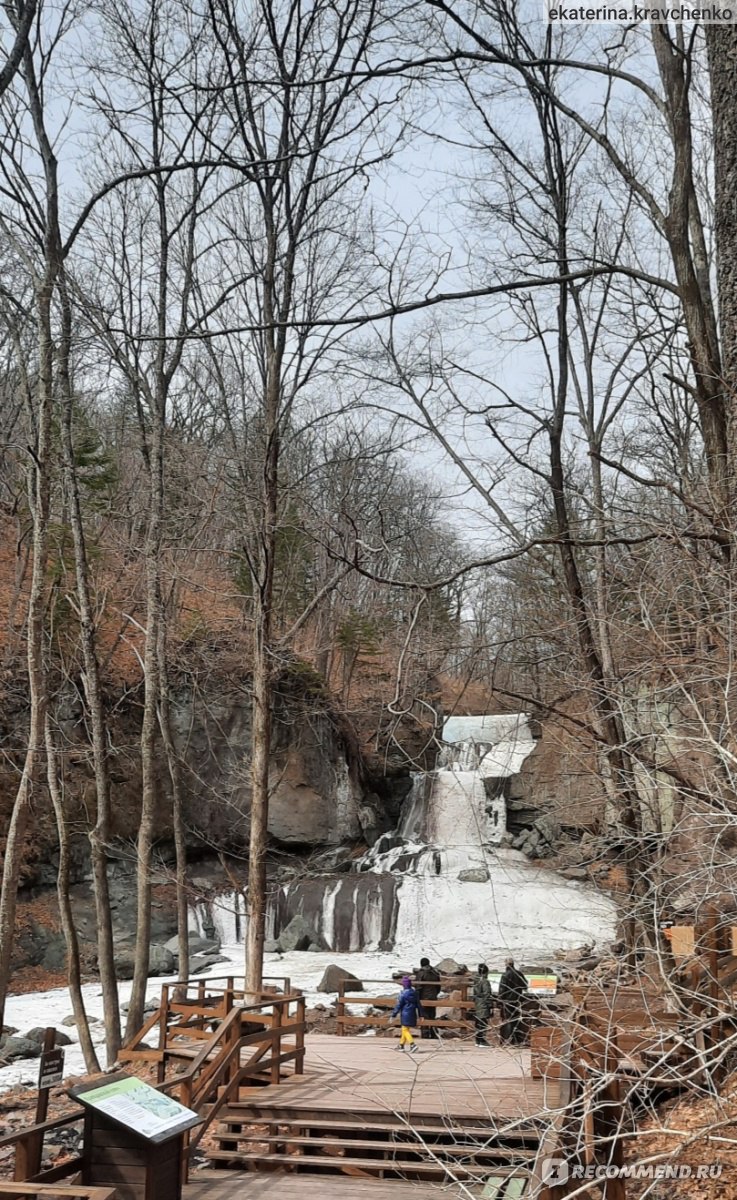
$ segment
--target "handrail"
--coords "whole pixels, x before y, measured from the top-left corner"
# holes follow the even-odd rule
[[[205,1042],[199,1053],[192,1062],[189,1071],[184,1075],[194,1076],[213,1050],[227,1035],[234,1024],[240,1026],[242,1018],[242,1010],[234,1006],[209,1040]]]
[[[164,985],[170,988],[193,987],[202,984],[216,984],[222,981],[226,983],[226,987],[218,990],[226,991],[235,987],[236,980],[243,980],[243,987],[238,987],[238,991],[246,991],[245,982],[245,976],[222,975],[224,976],[213,976],[193,977],[171,981]],[[291,977],[273,976],[262,976],[262,983],[271,982],[283,985],[283,992],[291,991]]]
[[[58,1118],[18,1130],[0,1137],[0,1148],[14,1144],[20,1140],[24,1140],[35,1135],[47,1132],[53,1129],[60,1128],[73,1123],[82,1119],[84,1114],[81,1105],[78,1112],[70,1113]]]
[[[35,1198],[36,1197],[63,1198],[63,1200],[116,1200],[118,1194],[116,1188],[104,1186],[88,1186],[80,1184],[63,1185],[26,1182],[0,1182],[0,1195]]]
[[[269,999],[255,1004],[234,1006],[200,1050],[186,1071],[167,1083],[163,1081],[159,1084],[159,1089],[166,1091],[172,1088],[181,1087],[185,1093],[214,1050],[222,1043],[227,1041],[233,1027],[241,1025],[244,1013],[262,1011],[266,1006],[279,1009],[304,999],[301,994],[271,996]],[[244,1043],[269,1040],[269,1029],[244,1036]]]
[[[434,986],[443,991],[461,993],[455,999],[449,995],[426,1000],[420,995],[421,1004],[434,1011],[434,1016],[423,1016],[418,1019],[418,1027],[433,1028],[441,1032],[460,1031],[466,1032],[474,1028],[468,1012],[474,1006],[468,995],[469,988],[473,981],[472,975],[458,976],[440,976],[437,981],[417,981],[417,987]],[[392,998],[385,993],[371,994],[364,991],[354,993],[355,980],[341,979],[336,997],[336,1020],[338,1036],[344,1036],[345,1028],[359,1024],[386,1029],[391,1023],[391,1018],[385,1015],[375,1016],[368,1013],[358,1016],[346,1013],[346,1006],[388,1008],[392,1007]],[[397,979],[363,979],[359,981],[362,987],[369,986],[393,987],[396,1001]],[[438,1017],[438,1009],[460,1009],[463,1015],[459,1018]]]

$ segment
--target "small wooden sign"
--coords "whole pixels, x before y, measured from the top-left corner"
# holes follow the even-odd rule
[[[527,994],[531,996],[544,997],[557,995],[558,979],[556,975],[538,974],[527,974],[525,977],[527,981]],[[501,976],[501,972],[490,972],[488,977],[494,994],[498,993]]]
[[[64,1060],[64,1049],[57,1048],[45,1051],[41,1054],[38,1085],[39,1089],[45,1089],[61,1082],[63,1076]]]

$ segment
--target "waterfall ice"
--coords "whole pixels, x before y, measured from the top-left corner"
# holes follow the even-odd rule
[[[436,771],[415,776],[395,833],[382,837],[347,874],[312,877],[282,887],[271,903],[268,934],[275,937],[297,913],[307,918],[326,945],[336,952],[395,951],[409,961],[421,954],[472,961],[514,952],[521,958],[543,960],[560,948],[612,941],[616,931],[616,906],[589,884],[569,881],[501,845],[506,831],[505,780],[518,773],[536,743],[525,714],[507,714],[447,719]],[[225,943],[232,944],[237,923],[233,898],[223,897],[209,907],[209,918]],[[204,912],[196,913],[197,928],[202,928]]]

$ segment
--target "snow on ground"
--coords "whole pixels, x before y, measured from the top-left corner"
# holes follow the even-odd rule
[[[337,963],[361,979],[390,980],[397,971],[406,970],[418,964],[402,961],[396,954],[373,952],[349,954],[294,952],[289,954],[265,956],[264,976],[277,978],[288,977],[293,985],[304,991],[309,1006],[329,1003],[333,997],[315,991],[327,964]],[[65,1076],[78,1076],[85,1073],[85,1066],[75,1027],[60,1024],[72,1011],[68,990],[64,988],[7,997],[5,1011],[5,1023],[16,1028],[21,1036],[34,1027],[56,1026],[71,1037],[75,1044],[65,1047]],[[18,1085],[37,1086],[39,1059],[21,1059],[0,1070],[0,1093]],[[243,945],[222,948],[222,954],[229,959],[213,969],[213,974],[243,976]],[[102,995],[99,983],[85,985],[83,992],[88,1016],[102,1018]],[[149,979],[147,1000],[158,1004],[162,984],[176,981],[177,975]],[[104,1025],[91,1025],[92,1036],[104,1063]],[[121,1005],[129,1000],[131,987],[130,981],[121,981],[119,988]]]

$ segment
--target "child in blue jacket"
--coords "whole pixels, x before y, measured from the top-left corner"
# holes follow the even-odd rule
[[[418,1018],[423,1016],[422,1010],[417,992],[413,986],[409,976],[403,976],[402,981],[402,990],[392,1013],[392,1017],[400,1016],[401,1024],[401,1035],[397,1050],[403,1052],[406,1044],[411,1052],[417,1052],[417,1046],[412,1036],[410,1026],[417,1026]]]

